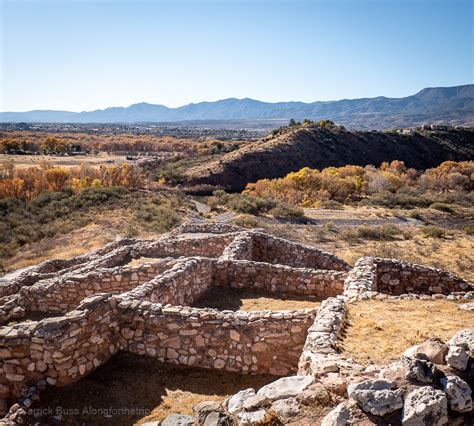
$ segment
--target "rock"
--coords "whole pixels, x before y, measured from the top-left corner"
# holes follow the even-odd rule
[[[348,396],[356,401],[363,411],[379,416],[383,416],[387,414],[402,408],[403,404],[402,396],[404,392],[400,389],[396,389],[396,385],[392,382],[384,380],[368,380],[363,382],[355,384],[350,384],[348,387]]]
[[[447,409],[447,399],[445,393],[430,386],[424,386],[415,389],[407,395],[403,408],[402,423],[405,426],[418,426],[422,425],[437,426],[443,425],[448,422]]]
[[[240,426],[257,426],[265,424],[267,420],[267,412],[264,408],[256,411],[250,412],[240,412],[237,414],[238,424]]]
[[[243,408],[246,410],[250,410],[262,407],[262,406],[269,405],[270,401],[266,396],[260,395],[256,395],[247,399],[243,404]]]
[[[415,381],[432,384],[436,382],[436,377],[438,373],[437,369],[431,362],[420,359],[407,359],[406,366],[405,378],[410,381]]]
[[[389,381],[398,382],[405,380],[406,367],[404,364],[404,362],[399,360],[392,363],[387,366],[380,371],[379,376],[380,379],[384,379]]]
[[[347,384],[345,380],[338,374],[330,373],[326,376],[320,377],[319,380],[324,387],[331,393],[340,396],[344,396],[347,391]]]
[[[417,354],[426,356],[427,360],[428,360],[435,364],[445,364],[445,357],[448,352],[448,346],[444,344],[441,340],[437,339],[429,339],[421,344],[416,351]]]
[[[293,417],[299,414],[300,410],[299,405],[295,397],[290,398],[277,400],[278,401],[273,402],[272,407],[275,412],[280,418],[284,418]]]
[[[162,426],[192,426],[196,424],[195,421],[194,417],[186,415],[180,414],[171,414],[162,422]]]
[[[463,343],[462,344],[449,346],[449,350],[446,359],[447,363],[452,367],[459,370],[465,370],[467,367],[470,353],[467,344]]]
[[[440,379],[440,382],[447,396],[449,405],[452,410],[463,413],[465,412],[469,412],[473,409],[472,398],[472,392],[468,384],[463,380],[457,376],[447,376]]]
[[[202,426],[230,426],[234,423],[233,422],[232,418],[227,414],[222,412],[212,412],[207,415],[205,419],[204,423],[202,423]]]
[[[468,311],[474,311],[474,302],[468,302],[470,303],[466,303],[458,305],[458,309]]]
[[[311,405],[315,404],[323,406],[327,406],[332,402],[332,398],[328,391],[323,384],[316,382],[302,392],[297,395],[296,397],[299,402],[304,405]]]
[[[401,355],[407,358],[415,358],[416,355],[419,347],[421,346],[419,345],[420,344],[409,347],[407,350],[406,348],[405,352]]]
[[[472,329],[464,329],[454,335],[447,343],[449,346],[453,345],[466,344],[470,351],[473,352],[474,350],[474,330]]]
[[[298,395],[300,393],[313,383],[314,379],[310,376],[292,376],[288,377],[284,377],[273,382],[261,388],[257,393],[257,395],[261,395],[266,397],[270,400],[274,400],[283,399]]]
[[[193,406],[193,413],[197,420],[197,424],[200,425],[204,423],[209,414],[215,412],[219,412],[221,405],[220,401],[204,401]]]
[[[251,388],[248,388],[237,393],[228,398],[226,402],[226,406],[229,413],[233,414],[243,409],[243,405],[245,401],[252,397],[256,396],[255,390]]]
[[[320,426],[346,426],[352,423],[352,415],[351,411],[348,406],[347,402],[341,403],[335,408],[326,415],[323,420]]]

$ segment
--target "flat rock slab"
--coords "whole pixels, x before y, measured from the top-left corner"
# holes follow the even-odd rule
[[[296,396],[303,391],[315,381],[311,376],[292,376],[290,377],[285,377],[277,380],[261,388],[256,394],[266,397],[270,400],[286,399],[287,398]]]

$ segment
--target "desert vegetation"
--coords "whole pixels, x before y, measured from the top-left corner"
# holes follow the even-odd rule
[[[473,189],[474,162],[444,162],[439,166],[422,172],[406,167],[403,161],[384,162],[379,168],[372,166],[365,167],[348,165],[341,167],[329,167],[322,170],[304,168],[279,179],[263,179],[247,185],[245,193],[255,196],[274,199],[293,205],[304,207],[333,207],[342,204],[360,203],[404,208],[427,207],[431,205],[438,210],[450,210],[449,203],[470,203]]]

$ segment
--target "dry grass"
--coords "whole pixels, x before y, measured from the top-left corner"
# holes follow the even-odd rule
[[[39,404],[34,409],[46,409],[51,407],[54,414],[58,408],[78,410],[78,414],[63,415],[61,419],[56,420],[50,415],[37,419],[29,418],[26,424],[32,424],[41,419],[41,424],[70,424],[121,425],[140,424],[150,421],[162,420],[170,414],[176,412],[192,415],[192,406],[205,400],[222,400],[240,390],[252,387],[257,389],[275,380],[275,376],[263,375],[254,376],[161,363],[155,359],[126,353],[119,353],[102,367],[79,381],[60,390],[56,388],[49,388],[42,394]],[[105,409],[127,409],[128,413],[109,417],[84,413],[84,408]],[[138,414],[131,413],[130,409],[141,410]]]
[[[370,300],[368,301],[361,301],[348,305],[349,313],[349,320],[341,346],[344,354],[362,363],[384,363],[388,361],[397,359],[408,347],[421,342],[431,337],[437,337],[444,341],[448,340],[459,330],[474,324],[474,313],[460,310],[455,302],[443,300],[422,301],[418,300]]]
[[[411,262],[442,269],[452,272],[471,282],[474,282],[474,237],[459,234],[454,237],[446,239],[423,238],[421,235],[416,235],[412,239],[403,241],[383,242],[366,242],[363,244],[351,245],[345,245],[333,248],[332,252],[353,265],[358,258],[365,255],[373,256],[397,258]]]
[[[55,166],[70,167],[80,166],[82,164],[94,167],[98,167],[102,165],[109,165],[125,163],[133,164],[135,161],[127,161],[126,156],[116,155],[108,155],[105,153],[101,153],[97,155],[58,156],[48,155],[12,155],[0,154],[0,163],[14,161],[16,167],[21,169],[26,167],[39,166],[44,163],[47,163]],[[113,161],[113,163],[109,163],[106,161]]]
[[[199,300],[194,303],[194,307],[206,308],[204,307],[215,308],[221,310],[231,310],[235,311],[239,310],[246,311],[273,310],[295,310],[300,309],[315,308],[320,305],[321,300],[317,299],[310,299],[306,297],[277,295],[259,292],[221,287],[213,287],[202,296]]]

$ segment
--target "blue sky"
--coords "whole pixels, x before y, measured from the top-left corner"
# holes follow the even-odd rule
[[[176,0],[172,1],[110,0],[31,0],[1,0],[1,88],[0,111],[24,111],[34,109],[58,109],[78,111],[147,102],[172,106],[231,97],[249,97],[270,102],[294,100],[309,101],[379,96],[401,97],[412,94],[425,87],[458,85],[473,83],[474,33],[473,0],[287,0]]]

